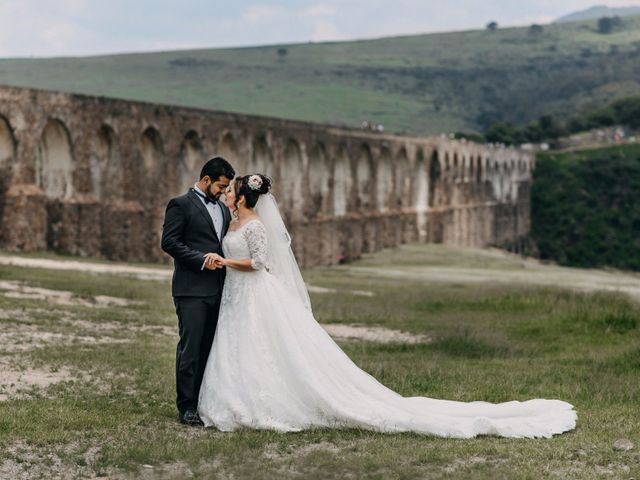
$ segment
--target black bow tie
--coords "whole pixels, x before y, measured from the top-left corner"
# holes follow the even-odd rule
[[[209,197],[201,193],[194,189],[194,193],[204,200],[206,205],[210,204],[208,203],[214,203],[215,205],[215,201],[210,199]]]

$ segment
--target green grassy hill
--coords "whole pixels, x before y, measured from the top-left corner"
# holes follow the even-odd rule
[[[256,114],[357,126],[365,119],[384,124],[387,130],[417,133],[438,133],[458,130],[481,131],[498,119],[520,125],[547,112],[562,118],[582,108],[599,105],[640,91],[640,17],[623,18],[623,25],[610,34],[598,34],[595,21],[545,25],[541,33],[534,33],[528,28],[508,28],[495,31],[482,30],[333,43],[286,45],[287,55],[278,55],[279,46],[182,51],[76,58],[0,60],[0,83]]]
[[[636,6],[622,7],[611,7],[604,5],[597,5],[584,10],[578,11],[561,17],[556,20],[556,22],[573,22],[594,19],[598,19],[605,16],[613,17],[614,16],[629,16],[640,15],[640,7]]]

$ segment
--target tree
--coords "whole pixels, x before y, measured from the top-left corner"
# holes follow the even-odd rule
[[[612,32],[614,28],[619,26],[623,23],[619,15],[614,17],[602,17],[598,19],[598,32],[602,34],[608,34]]]
[[[454,138],[457,139],[464,139],[471,142],[480,143],[486,143],[484,136],[481,135],[476,133],[456,132],[454,134]]]
[[[527,124],[526,128],[523,133],[527,140],[527,141],[535,143],[540,142],[544,139],[544,134],[542,129],[540,125],[540,120],[533,120]]]
[[[632,128],[640,128],[640,96],[635,96],[621,99],[613,102],[612,106],[617,122],[628,126]]]
[[[497,143],[503,143],[507,145],[512,145],[522,143],[522,133],[509,122],[496,122],[486,131],[484,137],[488,142]]]
[[[562,136],[566,134],[566,129],[550,115],[544,115],[540,117],[538,122],[540,127],[541,132],[544,139],[550,139],[555,140]]]
[[[605,126],[609,126],[613,125],[617,122],[616,115],[613,109],[609,106],[594,110],[588,113],[586,117],[586,123],[589,128],[595,128]]]
[[[496,31],[498,28],[498,23],[495,21],[490,21],[486,26],[486,28],[490,31]]]
[[[581,117],[573,117],[569,119],[567,124],[567,128],[570,133],[575,133],[584,131],[588,129],[585,119]]]
[[[529,28],[529,33],[532,35],[538,35],[544,32],[542,31],[544,30],[542,26],[537,24],[532,24]]]
[[[284,59],[287,55],[288,53],[288,49],[283,47],[281,47],[277,49],[277,53],[280,60]]]

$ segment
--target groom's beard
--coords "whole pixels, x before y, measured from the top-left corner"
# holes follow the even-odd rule
[[[218,193],[220,194],[214,195],[211,191],[211,186],[208,186],[205,191],[206,194],[209,199],[213,201],[217,201],[219,198],[222,192]]]

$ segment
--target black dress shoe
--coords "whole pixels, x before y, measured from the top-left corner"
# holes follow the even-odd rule
[[[204,426],[204,424],[196,410],[189,409],[184,412],[180,414],[180,422],[183,424],[193,426]]]

